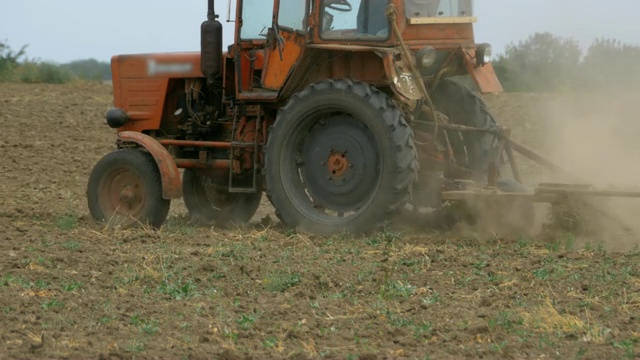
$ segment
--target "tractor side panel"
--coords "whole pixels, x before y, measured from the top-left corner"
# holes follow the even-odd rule
[[[438,49],[452,49],[464,44],[474,43],[474,32],[472,24],[429,24],[427,25],[408,25],[402,30],[404,42],[410,46],[414,46],[428,44]]]
[[[200,53],[176,53],[168,54],[131,55],[116,56],[112,58],[111,65],[113,75],[114,105],[126,111],[132,121],[131,121],[117,131],[141,131],[160,129],[164,106],[170,79],[183,78],[193,78],[202,77],[200,66]]]
[[[331,49],[309,49],[305,51],[294,71],[282,90],[282,97],[286,98],[290,96],[300,89],[312,83],[328,79],[343,79],[348,78],[368,83],[377,86],[388,86],[389,84],[382,57],[371,51],[358,51],[332,50]]]
[[[305,37],[295,32],[281,31],[280,36],[282,36],[283,45],[279,46],[276,41],[273,45],[267,52],[268,57],[266,63],[265,72],[263,73],[262,86],[267,89],[278,90],[283,86],[291,71],[299,60],[305,45]]]

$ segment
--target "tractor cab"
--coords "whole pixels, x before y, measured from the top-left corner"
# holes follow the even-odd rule
[[[420,56],[423,78],[436,77],[439,71],[446,67],[448,72],[462,74],[470,71],[483,92],[497,92],[502,90],[489,63],[491,48],[487,45],[476,46],[473,29],[473,0],[270,0],[242,0],[237,3],[235,22],[235,40],[224,62],[231,71],[226,71],[225,87],[229,95],[241,100],[277,101],[301,86],[304,81],[295,74],[321,73],[319,77],[340,77],[344,73],[340,67],[347,66],[350,75],[359,73],[357,78],[387,86],[394,82],[390,69],[405,66],[387,57],[400,57],[399,41],[406,42],[414,55]],[[392,7],[394,12],[395,23],[391,22],[388,11]],[[481,49],[482,55],[476,56],[475,49]],[[457,52],[457,57],[451,56],[452,51]],[[327,69],[328,62],[334,67]],[[394,28],[400,31],[394,34]]]

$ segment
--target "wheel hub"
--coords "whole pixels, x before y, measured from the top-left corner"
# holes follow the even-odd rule
[[[331,117],[320,122],[309,131],[302,145],[300,156],[300,173],[304,180],[306,191],[311,197],[316,207],[343,213],[360,210],[376,191],[379,175],[379,159],[375,141],[370,131],[350,116],[341,115]]]
[[[137,198],[136,194],[132,186],[125,186],[127,187],[123,188],[120,194],[120,201],[124,203],[130,204],[134,203]]]
[[[337,179],[343,177],[347,171],[351,166],[347,158],[346,153],[342,152],[338,152],[334,151],[329,155],[327,163],[327,167],[330,174],[329,176],[333,179]]]
[[[112,214],[119,213],[123,215],[136,217],[143,208],[146,202],[143,190],[142,179],[130,170],[125,168],[119,168],[108,174],[104,180],[105,186],[101,186],[100,200],[106,212]]]

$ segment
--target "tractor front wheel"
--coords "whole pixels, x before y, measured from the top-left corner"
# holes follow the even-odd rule
[[[162,195],[162,186],[160,173],[152,156],[145,152],[135,149],[123,149],[111,153],[102,158],[95,166],[90,175],[87,190],[88,207],[93,218],[100,222],[105,222],[111,225],[129,226],[134,225],[149,225],[157,228],[161,226],[166,219],[170,206],[170,200],[164,199]]]
[[[417,163],[412,131],[406,123],[402,113],[385,94],[366,84],[349,80],[328,80],[310,86],[293,96],[287,105],[279,111],[275,124],[271,129],[266,151],[265,176],[268,196],[275,208],[277,216],[286,226],[316,233],[329,234],[341,232],[360,233],[369,231],[406,202],[415,177]]]
[[[216,178],[220,178],[220,176],[210,176],[202,171],[186,169],[183,175],[183,196],[185,204],[192,218],[196,221],[200,223],[206,224],[214,221],[218,223],[232,222],[235,223],[245,223],[249,221],[256,212],[260,204],[262,197],[262,192],[250,193],[230,193],[228,190],[228,176],[221,177],[221,181],[215,182]]]

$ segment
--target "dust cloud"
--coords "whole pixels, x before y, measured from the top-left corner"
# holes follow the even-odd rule
[[[601,189],[614,190],[640,190],[640,90],[604,89],[598,93],[558,95],[541,111],[547,135],[540,144],[557,163],[584,182]],[[637,219],[640,212],[640,199],[628,199],[594,198],[584,203],[576,203],[579,220],[584,222],[590,236],[596,236],[611,249],[624,249],[640,243],[640,224]]]
[[[618,89],[601,89],[598,93],[524,94],[508,94],[488,95],[485,99],[501,124],[511,126],[515,140],[533,149],[562,167],[577,178],[578,183],[590,184],[600,189],[615,190],[640,190],[640,89]],[[622,199],[594,198],[588,201],[588,206],[582,203],[573,204],[574,220],[581,222],[583,241],[604,243],[609,250],[622,250],[640,244],[640,199]],[[519,166],[525,178],[525,183],[530,186],[545,182],[556,182],[575,183],[576,179],[561,177],[518,155]],[[536,235],[550,220],[550,207],[539,206],[537,210]]]

